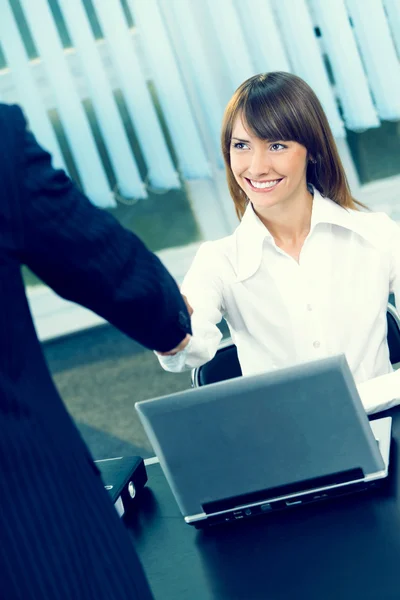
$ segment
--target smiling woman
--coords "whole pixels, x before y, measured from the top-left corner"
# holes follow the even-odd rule
[[[389,290],[400,296],[400,233],[397,225],[384,214],[370,212],[352,197],[329,125],[318,98],[303,80],[289,73],[274,72],[255,76],[244,82],[237,90],[226,108],[222,128],[222,148],[230,192],[241,223],[232,235],[201,246],[181,288],[193,310],[192,319],[193,336],[184,350],[173,355],[158,357],[164,369],[177,372],[204,364],[214,356],[221,338],[217,323],[224,317],[228,324],[244,375],[281,368],[339,354],[345,354],[354,377],[359,382],[390,372],[391,368],[386,337],[386,312]]]
[[[226,109],[223,122],[221,140],[229,188],[234,201],[238,217],[242,217],[252,192],[261,187],[256,183],[263,179],[277,184],[271,189],[286,199],[294,194],[300,185],[306,191],[306,181],[317,189],[322,194],[343,206],[355,208],[358,203],[352,198],[344,171],[327,118],[315,93],[301,78],[285,72],[255,75],[243,83],[234,94]],[[247,179],[239,176],[237,171],[247,167]],[[273,168],[290,169],[288,174],[275,172]],[[287,178],[291,180],[281,186],[281,181]],[[246,149],[247,159],[241,156]],[[271,172],[260,172],[260,168]],[[256,184],[251,185],[252,177]]]

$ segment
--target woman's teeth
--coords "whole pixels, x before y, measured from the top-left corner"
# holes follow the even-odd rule
[[[251,185],[254,187],[258,189],[262,189],[274,187],[280,180],[279,178],[278,180],[262,182],[250,180]]]

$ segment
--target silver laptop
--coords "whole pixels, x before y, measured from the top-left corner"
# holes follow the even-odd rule
[[[136,408],[181,511],[187,523],[200,527],[210,524],[236,520],[291,507],[366,488],[387,477],[391,434],[391,417],[386,417],[369,423],[344,354],[260,375],[242,377],[138,403]]]

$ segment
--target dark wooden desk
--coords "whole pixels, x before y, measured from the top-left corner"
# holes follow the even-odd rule
[[[139,501],[138,509],[131,517],[128,524],[156,600],[382,600],[400,600],[400,497],[398,448],[400,443],[400,407],[382,414],[393,415],[393,440],[390,476],[382,489],[354,495],[328,502],[316,504],[205,531],[198,531],[185,524],[166,481],[158,464],[148,466],[148,488]]]

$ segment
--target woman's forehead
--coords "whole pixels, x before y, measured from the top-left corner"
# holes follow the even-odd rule
[[[235,119],[233,123],[232,132],[231,137],[246,140],[259,139],[263,141],[270,142],[275,141],[280,136],[272,138],[262,137],[257,135],[254,131],[247,123],[244,118],[242,114],[238,114]]]
[[[232,133],[232,137],[241,137],[245,136],[250,137],[257,137],[255,133],[247,123],[242,113],[240,111],[236,116],[233,122]]]

